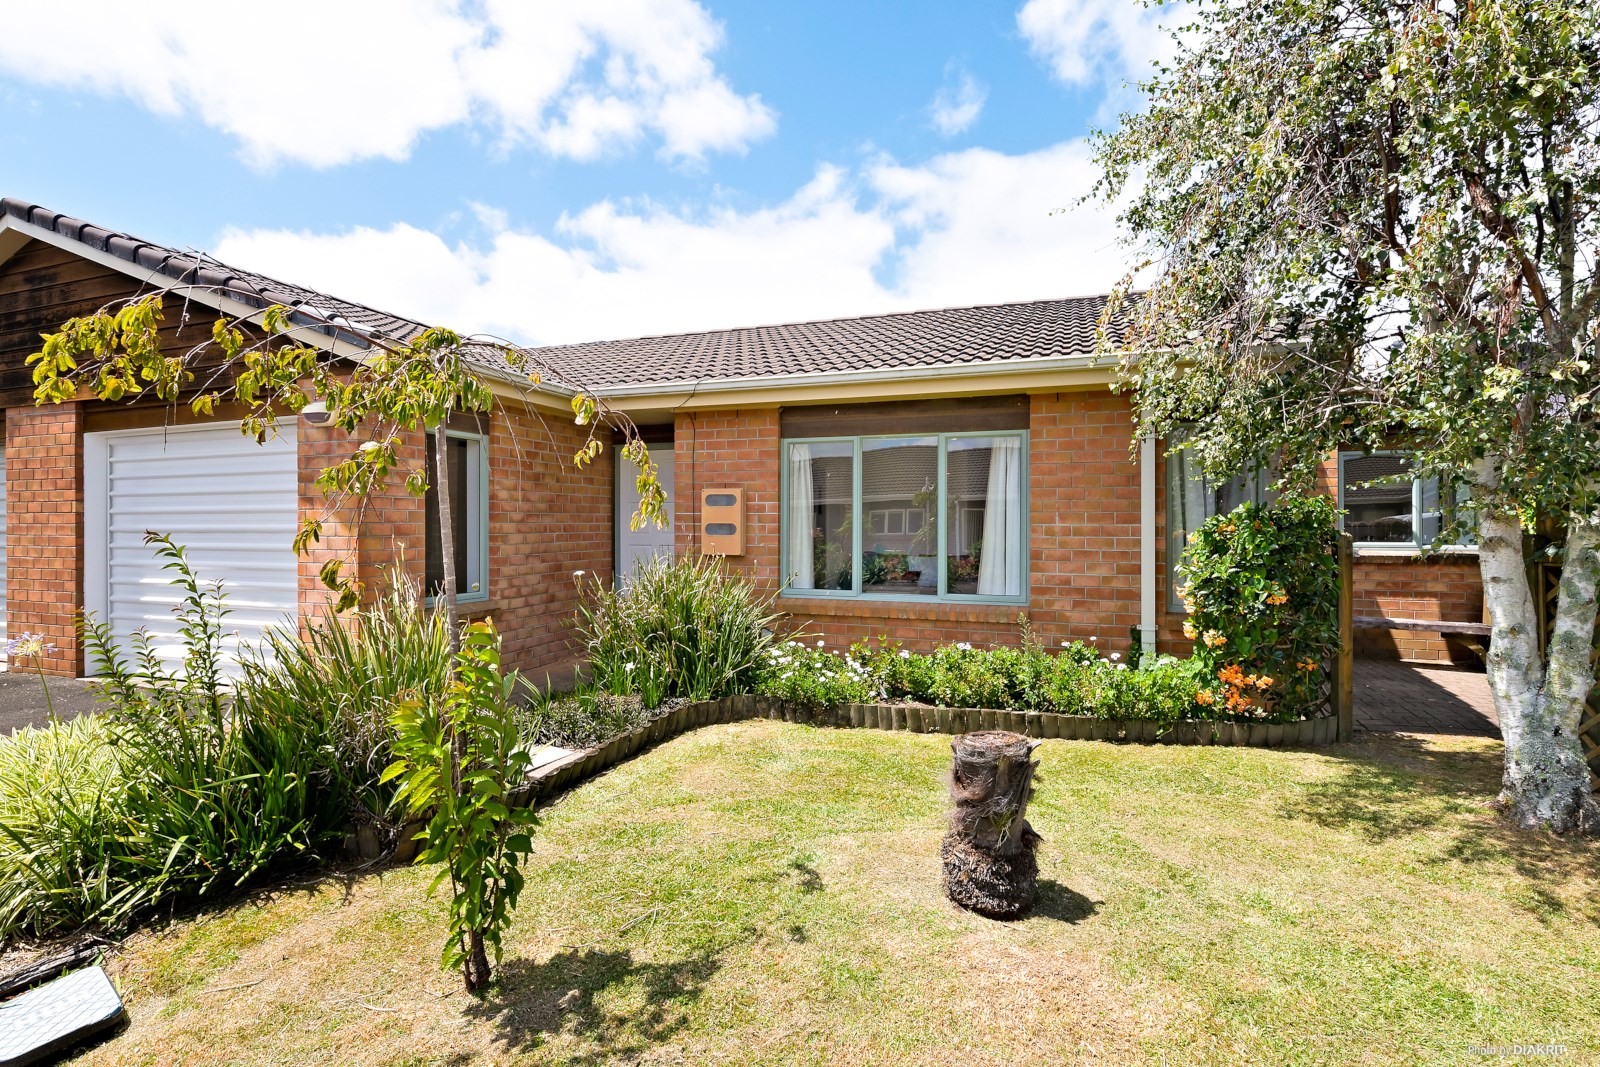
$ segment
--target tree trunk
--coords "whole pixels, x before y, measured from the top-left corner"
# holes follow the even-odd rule
[[[1600,526],[1575,518],[1571,519],[1556,618],[1549,645],[1547,668],[1538,648],[1536,607],[1528,579],[1520,521],[1513,512],[1485,509],[1479,516],[1479,551],[1485,598],[1493,631],[1487,660],[1488,676],[1505,745],[1505,770],[1498,805],[1514,825],[1527,829],[1600,831],[1600,807],[1591,791],[1589,773],[1578,731],[1586,699],[1595,682],[1592,655],[1596,614],[1596,579],[1600,572]]]
[[[1025,814],[1038,764],[1029,758],[1037,743],[1019,734],[1002,731],[986,731],[958,736],[952,743],[953,763],[949,788],[955,807],[941,850],[944,890],[956,904],[992,918],[1013,918],[1027,911],[1033,904],[1037,877],[1036,848],[1041,839],[1028,823]]]
[[[466,992],[472,993],[477,991],[488,983],[491,973],[491,967],[487,956],[484,938],[481,931],[474,929],[468,933],[468,949],[463,966],[463,975]]]

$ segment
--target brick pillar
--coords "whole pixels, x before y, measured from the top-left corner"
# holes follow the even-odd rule
[[[403,558],[407,571],[421,581],[424,565],[424,501],[407,493],[403,485],[408,472],[423,463],[425,441],[420,433],[409,435],[400,451],[400,468],[391,473],[389,486],[363,501],[331,502],[315,484],[321,469],[348,457],[364,438],[353,437],[336,428],[315,425],[302,418],[299,429],[298,453],[300,518],[319,517],[323,520],[322,537],[299,558],[299,605],[302,619],[319,619],[334,597],[319,578],[322,566],[332,558],[345,559],[346,574],[364,583],[368,599],[382,591],[386,566]]]
[[[7,628],[11,638],[26,633],[42,634],[57,650],[44,658],[44,670],[51,675],[80,676],[84,671],[84,657],[76,626],[83,607],[83,414],[81,402],[36,408],[31,406],[9,408],[6,419],[7,589]]]

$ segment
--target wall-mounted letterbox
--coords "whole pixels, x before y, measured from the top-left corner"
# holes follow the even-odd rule
[[[745,522],[743,488],[717,488],[703,490],[701,506],[702,553],[707,555],[738,556],[745,553]]]

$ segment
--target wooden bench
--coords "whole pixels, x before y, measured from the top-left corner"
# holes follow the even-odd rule
[[[1352,619],[1354,629],[1383,630],[1400,630],[1436,633],[1444,636],[1477,637],[1485,639],[1481,641],[1468,640],[1463,642],[1478,658],[1487,659],[1487,639],[1492,633],[1491,624],[1436,620],[1422,620],[1366,616],[1357,616]]]
[[[1356,616],[1353,620],[1354,628],[1361,629],[1401,630],[1463,635],[1490,636],[1492,630],[1491,624],[1435,620],[1421,620],[1364,616]]]

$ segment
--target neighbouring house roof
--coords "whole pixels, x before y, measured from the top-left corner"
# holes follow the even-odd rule
[[[939,309],[533,348],[534,356],[589,388],[601,391],[840,373],[1001,365],[1094,354],[1097,326],[1108,299],[1106,295]]]
[[[981,370],[1002,371],[1089,361],[1094,352],[1098,323],[1107,301],[1104,295],[918,311],[532,348],[521,350],[558,393],[582,389],[613,397],[737,387],[750,383],[784,383],[840,376],[865,381],[909,373],[925,376]],[[298,321],[320,333],[365,347],[373,335],[405,342],[425,330],[428,324],[224,263],[194,250],[182,250],[102,227],[14,198],[0,199],[0,223],[12,218],[58,239],[75,242],[110,259],[153,290],[178,285],[202,286],[252,308],[280,304],[304,313]],[[521,378],[493,345],[484,344],[476,354],[485,368],[511,378]]]

